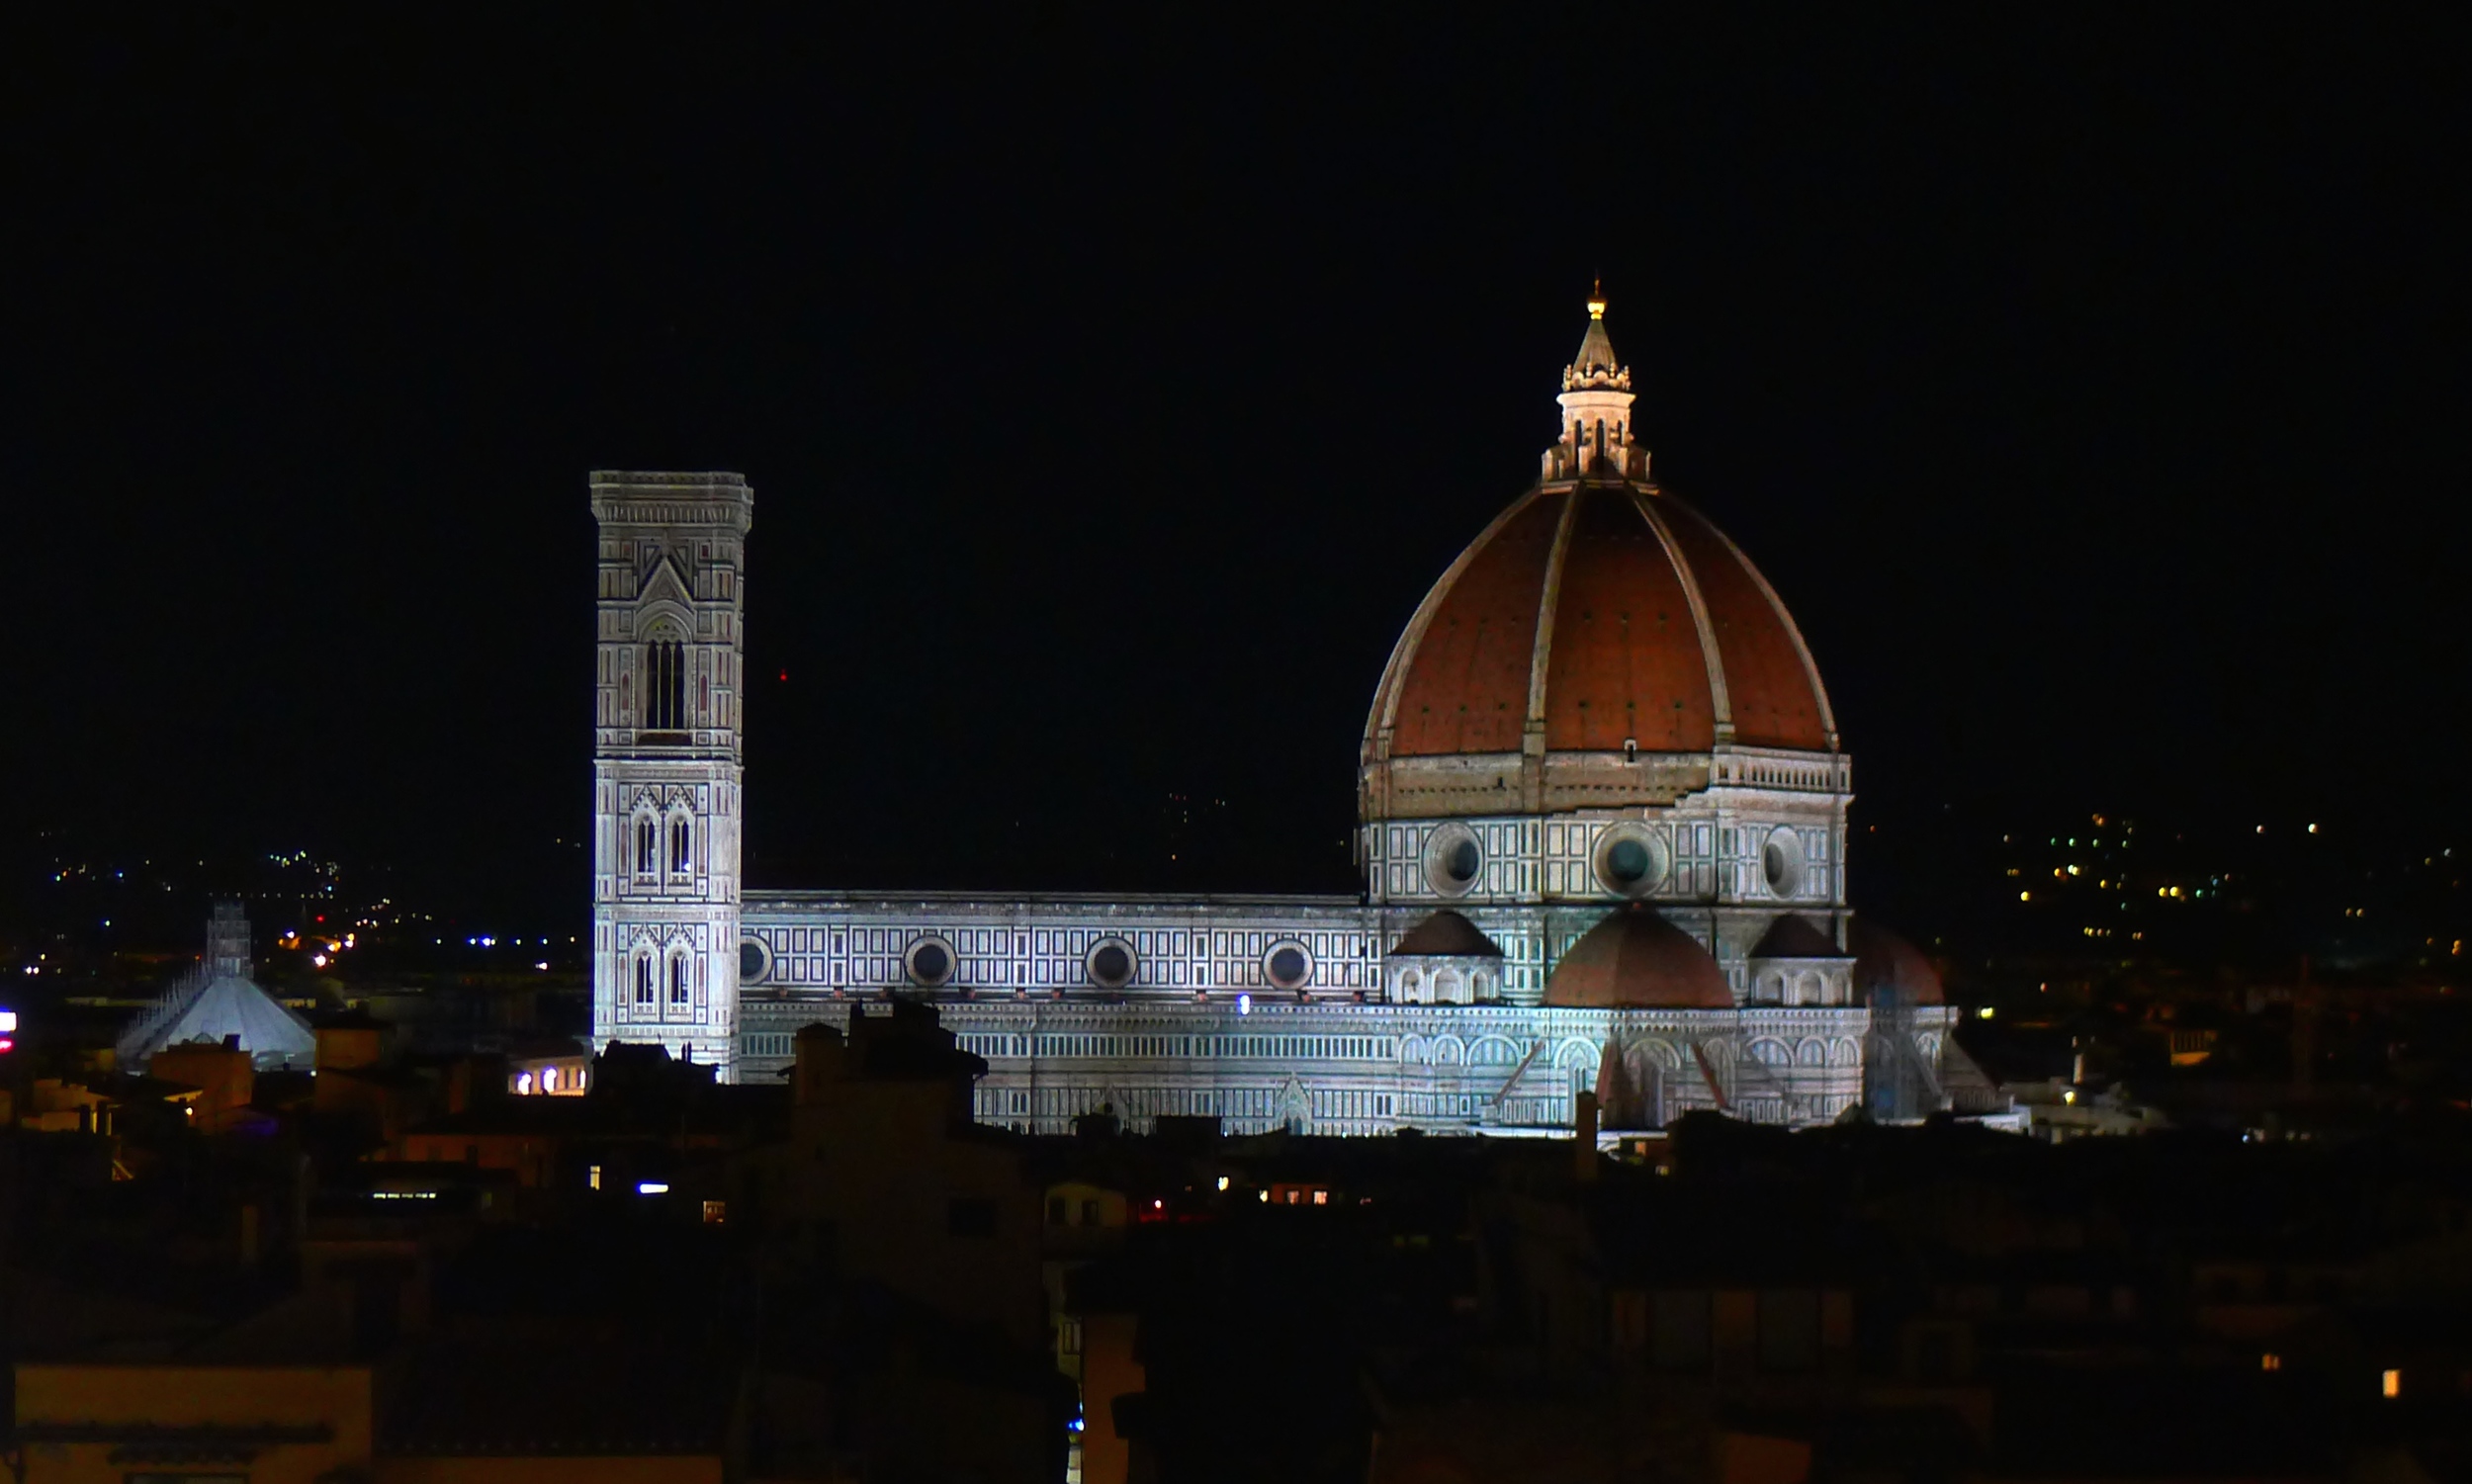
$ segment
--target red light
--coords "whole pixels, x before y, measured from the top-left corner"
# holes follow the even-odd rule
[[[782,682],[786,682],[787,678],[787,671],[784,669],[779,672],[778,679]]]
[[[0,1054],[4,1054],[13,1050],[14,1042],[12,1038],[0,1037]]]

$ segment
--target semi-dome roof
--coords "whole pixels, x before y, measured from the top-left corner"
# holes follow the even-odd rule
[[[1946,1003],[1941,977],[1921,951],[1901,935],[1856,916],[1848,929],[1849,942],[1855,954],[1854,983],[1858,996],[1867,1004],[1881,1004],[1889,997],[1882,992],[1894,992],[1895,1002],[1906,1005],[1938,1005]]]
[[[1433,957],[1457,956],[1502,958],[1503,949],[1464,916],[1446,909],[1434,913],[1408,930],[1390,950],[1393,955]]]
[[[1845,956],[1825,929],[1800,914],[1781,914],[1769,926],[1747,956],[1754,959],[1805,959],[1841,958]]]
[[[1550,974],[1542,1002],[1545,1006],[1573,1008],[1733,1008],[1734,1002],[1722,968],[1697,940],[1644,906],[1633,904],[1609,916],[1572,944]]]
[[[1825,690],[1799,630],[1769,583],[1732,542],[1701,513],[1648,480],[1646,455],[1633,439],[1629,370],[1617,368],[1601,320],[1593,316],[1580,356],[1565,373],[1563,440],[1545,455],[1545,479],[1493,521],[1442,575],[1399,640],[1376,693],[1366,737],[1368,759],[1519,752],[1530,728],[1541,732],[1546,751],[1705,752],[1719,742],[1834,752],[1838,738]]]

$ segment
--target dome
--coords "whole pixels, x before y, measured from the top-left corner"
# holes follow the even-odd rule
[[[1368,723],[1365,761],[1532,752],[1538,736],[1545,753],[1704,753],[1722,743],[1834,753],[1838,738],[1824,688],[1797,626],[1766,579],[1733,543],[1699,511],[1647,480],[1647,455],[1632,440],[1630,373],[1617,369],[1601,320],[1593,317],[1579,357],[1565,373],[1563,439],[1546,453],[1543,480],[1498,516],[1448,568],[1415,613],[1381,678]]]
[[[1504,957],[1502,948],[1465,917],[1456,912],[1444,910],[1431,915],[1409,930],[1390,951],[1394,955],[1417,957]]]
[[[1723,974],[1713,957],[1696,939],[1645,907],[1634,905],[1610,915],[1572,944],[1550,974],[1542,1003],[1548,1007],[1732,1009],[1735,1002]]]
[[[1748,954],[1751,959],[1828,959],[1846,956],[1826,929],[1798,914],[1788,913],[1776,918]]]
[[[1882,991],[1895,992],[1897,1002],[1906,1005],[1938,1005],[1946,1003],[1940,976],[1920,950],[1902,936],[1858,916],[1849,926],[1849,943],[1855,954],[1854,983],[1858,997],[1867,1004],[1882,1004]]]

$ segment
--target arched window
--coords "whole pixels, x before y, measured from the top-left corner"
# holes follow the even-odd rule
[[[686,874],[692,871],[692,835],[690,820],[685,814],[672,815],[670,823],[670,868],[673,874]]]
[[[656,628],[645,652],[644,727],[649,730],[682,730],[687,726],[684,646],[664,624]]]
[[[674,1006],[688,1004],[690,1000],[689,979],[689,962],[687,956],[681,954],[671,958],[670,1002]]]
[[[659,830],[655,820],[649,815],[639,816],[637,831],[636,871],[644,876],[657,874],[659,867]]]
[[[655,1004],[654,966],[650,957],[640,955],[635,959],[636,973],[635,999],[638,1004],[649,1005]]]

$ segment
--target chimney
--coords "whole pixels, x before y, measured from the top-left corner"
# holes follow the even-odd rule
[[[1597,1095],[1592,1091],[1582,1090],[1574,1098],[1575,1121],[1572,1154],[1574,1176],[1580,1183],[1593,1183],[1598,1177],[1599,1159],[1597,1145],[1599,1126],[1599,1107]]]

